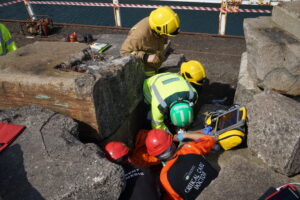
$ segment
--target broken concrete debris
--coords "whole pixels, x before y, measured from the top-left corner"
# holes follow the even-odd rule
[[[143,68],[140,61],[130,56],[121,58],[113,57],[104,54],[96,56],[85,52],[75,56],[76,52],[81,51],[86,48],[76,43],[74,47],[47,43],[48,48],[55,46],[63,55],[53,52],[53,60],[48,57],[45,51],[40,59],[33,56],[36,51],[43,52],[43,48],[36,44],[22,49],[18,53],[9,55],[9,60],[0,58],[0,78],[2,87],[0,89],[0,121],[27,125],[26,129],[0,157],[0,177],[10,177],[0,183],[1,188],[6,187],[6,191],[0,190],[0,199],[118,199],[124,185],[122,178],[123,173],[120,167],[106,160],[97,146],[93,144],[82,144],[78,139],[78,124],[73,119],[89,124],[104,139],[117,138],[128,143],[133,141],[135,131],[138,127],[139,107],[142,97]],[[238,84],[235,96],[235,103],[246,105],[248,112],[248,148],[239,149],[223,152],[212,152],[205,156],[220,171],[218,176],[202,193],[197,199],[214,199],[251,200],[256,199],[271,186],[276,187],[291,182],[300,182],[299,164],[299,101],[292,100],[298,97],[299,61],[299,40],[293,32],[290,36],[289,31],[276,26],[269,18],[245,19],[245,32],[247,44],[247,52],[243,53]],[[222,105],[206,104],[198,114],[198,126],[203,125],[204,112],[223,107]],[[10,109],[11,107],[28,105],[33,103],[45,107],[31,106]],[[71,53],[73,57],[66,61],[65,57]],[[41,64],[29,63],[29,58]],[[22,67],[15,61],[21,59]],[[15,193],[15,187],[20,188],[19,193]],[[107,41],[106,35],[103,39]]]
[[[4,199],[61,199],[67,200],[68,199],[117,199],[121,192],[124,185],[122,177],[123,172],[121,167],[110,162],[101,154],[103,154],[95,144],[83,144],[76,138],[78,135],[78,125],[73,119],[44,108],[36,106],[28,106],[12,109],[0,109],[0,121],[25,125],[26,128],[13,143],[2,152],[0,158],[0,176],[2,180],[0,183],[0,196]]]

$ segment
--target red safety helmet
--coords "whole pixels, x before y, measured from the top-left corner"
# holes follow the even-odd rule
[[[114,142],[110,142],[105,146],[105,150],[111,160],[117,160],[122,157],[128,154],[129,150],[129,149],[124,143],[116,141],[112,141]]]
[[[146,145],[149,155],[153,156],[157,156],[165,152],[172,144],[172,136],[165,131],[163,130],[158,129],[154,129],[149,131],[146,140]]]

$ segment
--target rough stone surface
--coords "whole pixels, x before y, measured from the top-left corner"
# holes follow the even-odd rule
[[[237,86],[235,93],[234,99],[234,103],[237,104],[244,105],[252,100],[254,95],[261,92],[261,91],[256,85],[256,80],[253,79],[249,74],[247,60],[247,52],[244,52],[242,55],[240,69]]]
[[[80,66],[83,60],[90,56],[87,45],[79,43],[73,44],[66,42],[37,42],[23,47],[4,58],[0,58],[0,108],[10,108],[32,104],[36,104],[68,116],[81,122],[86,129],[87,137],[99,139],[110,136],[119,128],[143,98],[142,90],[142,86],[144,79],[144,66],[142,62],[132,56],[114,58],[113,56],[107,60],[100,61],[96,61],[97,67],[91,68],[88,73],[81,73],[71,70],[76,66]],[[65,71],[54,68],[62,64]]]
[[[111,44],[111,47],[104,52],[105,54],[115,57],[121,56],[119,52],[122,44],[125,39],[126,39],[127,35],[125,34],[102,34],[93,36],[96,40],[95,42],[103,43],[107,43]]]
[[[226,199],[235,200],[252,200],[257,199],[270,187],[278,187],[293,181],[282,175],[276,173],[269,169],[264,166],[260,165],[257,161],[246,158],[244,154],[238,155],[235,151],[231,157],[227,158],[226,163],[222,166],[218,176],[199,196],[196,200],[207,200],[205,199],[222,200]],[[230,153],[229,151],[224,153]]]
[[[172,72],[176,72],[176,73],[180,71],[180,67],[182,62],[186,61],[185,56],[182,54],[169,54],[166,59],[162,64],[159,69],[159,72],[165,72],[167,71]]]
[[[247,48],[248,60],[248,67],[250,75],[257,80],[260,87],[266,88],[277,91],[283,94],[293,95],[295,96],[300,95],[300,40],[283,30],[279,28],[271,21],[271,17],[260,17],[258,18],[245,19],[244,24],[244,28]]]
[[[143,98],[142,86],[144,79],[144,73],[143,66],[140,60],[135,58],[132,56],[125,56],[113,60],[109,63],[106,64],[109,65],[108,70],[103,73],[99,71],[100,78],[96,82],[93,88],[93,98],[95,106],[97,119],[98,123],[101,128],[101,136],[105,138],[106,137],[110,136],[118,130],[122,124],[136,108]],[[138,125],[133,120],[131,123]]]
[[[300,172],[300,136],[299,132],[300,128],[300,103],[277,93],[268,91],[260,94],[255,95],[253,101],[246,105],[248,112],[248,147],[271,168],[279,172],[289,176],[292,176]]]
[[[27,128],[17,138],[14,142],[1,153],[0,158],[0,189],[0,196],[4,199],[27,200],[38,199],[54,199],[58,200],[62,199],[66,200],[73,199],[117,199],[124,185],[123,180],[121,178],[123,172],[121,168],[105,159],[97,146],[93,144],[83,144],[74,137],[78,134],[77,125],[72,119],[51,111],[35,106],[29,106],[12,109],[0,110],[0,121],[24,125]]]
[[[89,47],[85,44],[81,43],[57,42],[35,42],[35,43],[27,45],[26,48],[20,48],[13,52],[4,56],[0,56],[0,67],[1,73],[19,73],[44,76],[68,77],[72,76],[76,76],[76,73],[59,73],[53,67],[62,63],[66,63],[67,60],[69,65],[70,64],[82,59],[85,55],[83,51]],[[81,75],[78,72],[77,75]],[[52,50],[55,49],[55,51]]]
[[[272,16],[272,20],[282,28],[295,36],[300,40],[300,1],[293,1],[289,2],[283,2],[278,5],[273,7]]]

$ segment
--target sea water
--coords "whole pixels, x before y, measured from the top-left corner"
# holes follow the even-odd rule
[[[111,7],[72,6],[60,5],[43,5],[31,4],[35,15],[47,15],[52,18],[54,22],[60,23],[79,24],[93,25],[110,26],[115,26],[113,8]],[[181,20],[181,31],[188,32],[196,32],[214,34],[218,34],[219,12],[215,11],[178,10],[176,8],[175,12],[177,12]],[[241,12],[237,13],[228,13],[227,18],[226,35],[235,35],[242,36],[244,35],[243,28],[243,22],[245,18],[252,18],[262,16],[269,16],[272,14],[262,13],[250,13]],[[131,27],[144,17],[148,16],[153,9],[147,8],[120,8],[122,27]],[[29,18],[28,14],[23,3],[19,3],[4,7],[0,7],[0,19],[7,19],[24,20]],[[197,3],[179,2],[167,2],[143,0],[120,0],[119,3],[130,4],[163,5],[197,6],[219,8],[220,4]],[[238,8],[241,8],[271,10],[272,6],[255,6],[243,5]],[[112,1],[106,0],[68,0],[66,1],[89,2],[93,2],[112,3]],[[13,0],[1,0],[0,3],[9,2]]]

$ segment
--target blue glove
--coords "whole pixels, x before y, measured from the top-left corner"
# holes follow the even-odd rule
[[[205,127],[203,130],[202,128],[202,132],[208,135],[213,136],[214,136],[214,133],[210,132],[212,131],[212,127],[210,126]]]
[[[178,132],[177,137],[178,141],[181,141],[179,142],[183,141],[184,137],[183,139],[183,136],[185,132],[184,130],[180,129]]]

